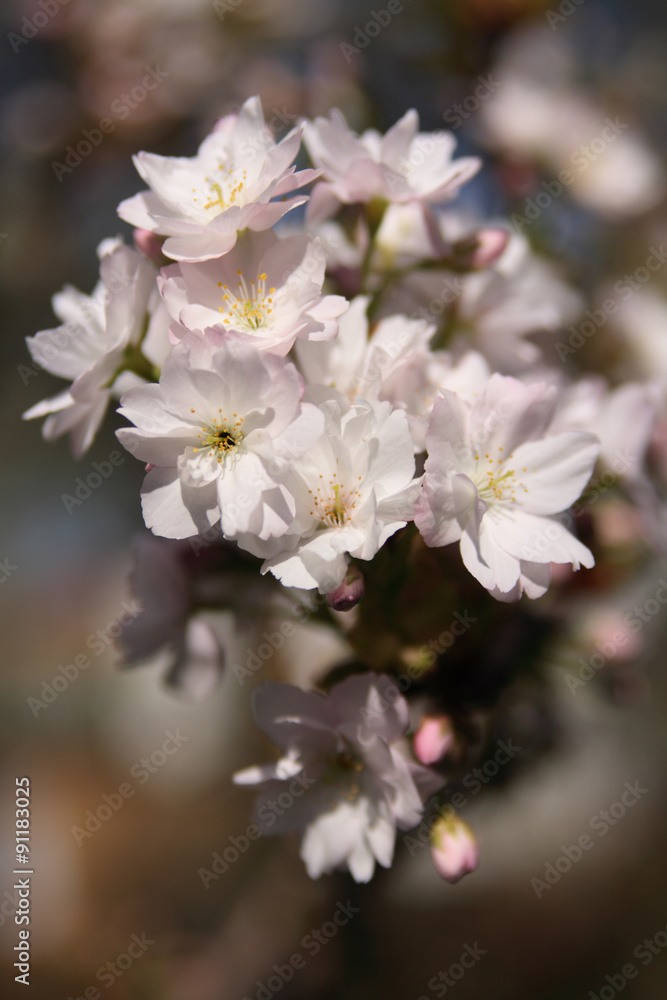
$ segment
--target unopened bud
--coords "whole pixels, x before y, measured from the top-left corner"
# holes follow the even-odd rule
[[[344,580],[338,587],[326,594],[327,602],[332,609],[338,611],[346,611],[350,610],[360,601],[364,594],[365,589],[363,576],[359,570],[355,567],[350,567]]]
[[[422,764],[429,765],[438,761],[451,749],[454,743],[454,731],[450,719],[444,715],[424,717],[415,735],[413,744],[415,755]]]
[[[489,228],[480,230],[471,237],[461,240],[454,244],[453,251],[454,259],[458,267],[470,270],[480,270],[491,266],[503,253],[507,245],[510,233],[506,230],[499,228]]]
[[[135,229],[134,234],[134,241],[136,249],[149,258],[152,262],[158,266],[173,262],[166,258],[162,251],[162,247],[164,242],[164,237],[158,235],[148,230],[142,229]]]
[[[435,868],[442,877],[451,883],[455,883],[468,873],[474,871],[478,865],[479,849],[477,840],[469,825],[455,815],[447,815],[438,819],[431,829],[431,855]]]

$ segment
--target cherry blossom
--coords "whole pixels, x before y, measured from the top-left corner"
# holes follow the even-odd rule
[[[459,540],[463,562],[472,575],[499,600],[517,600],[524,590],[533,599],[546,592],[550,579],[550,562],[593,566],[593,554],[567,530],[555,515],[566,510],[580,495],[590,477],[599,451],[599,441],[594,435],[574,431],[545,436],[556,402],[556,388],[542,383],[526,386],[510,377],[494,374],[473,406],[467,405],[453,392],[443,389],[435,402],[426,440],[429,456],[426,462],[423,490],[415,506],[415,522],[429,546],[443,546]]]
[[[165,157],[141,151],[134,158],[135,167],[150,189],[120,203],[118,211],[121,218],[135,226],[167,237],[162,249],[165,255],[176,260],[202,261],[225,254],[235,245],[239,230],[268,230],[293,208],[307,201],[307,195],[284,197],[318,176],[314,170],[295,171],[293,163],[300,146],[302,126],[297,126],[277,144],[266,128],[259,97],[247,99],[238,113],[224,117],[202,143],[194,157]]]
[[[248,768],[234,775],[235,783],[260,787],[255,821],[263,833],[303,832],[301,855],[312,879],[339,868],[348,868],[357,882],[369,882],[377,863],[389,868],[393,858],[396,829],[407,830],[420,822],[424,801],[444,783],[437,774],[403,757],[398,745],[410,725],[407,703],[392,680],[375,674],[352,675],[332,688],[328,696],[290,686],[267,682],[254,693],[253,712],[256,723],[284,753],[276,764]],[[271,808],[270,802],[286,789],[292,803],[278,816]]]
[[[340,111],[333,109],[328,119],[319,117],[305,126],[304,141],[312,161],[324,174],[324,179],[315,186],[308,214],[314,222],[331,216],[340,205],[379,199],[388,202],[402,203],[415,200],[436,203],[453,197],[458,191],[480,168],[481,161],[474,157],[452,158],[457,141],[451,132],[418,133],[419,120],[417,112],[412,108],[383,136],[370,128],[359,136],[350,129]]]
[[[90,296],[68,285],[53,298],[53,310],[64,323],[56,328],[40,332],[26,341],[34,361],[52,374],[73,381],[68,389],[31,407],[24,415],[25,419],[47,416],[42,432],[48,441],[69,432],[73,455],[79,459],[91,445],[113,397],[118,397],[128,384],[142,381],[141,375],[151,377],[169,350],[168,331],[169,318],[157,291],[155,267],[140,253],[114,239],[105,241],[97,248],[100,259],[100,281]],[[129,381],[127,369],[137,373]]]
[[[262,354],[245,344],[227,341],[222,333],[210,330],[207,335],[191,332],[172,350],[163,367],[159,384],[133,388],[123,395],[119,412],[136,426],[117,431],[118,439],[135,457],[150,464],[141,492],[145,522],[156,534],[171,538],[184,538],[205,531],[219,522],[226,538],[241,532],[253,532],[261,540],[285,532],[294,518],[294,503],[279,483],[293,458],[309,448],[322,432],[323,420],[315,405],[301,404],[302,382],[294,366],[270,355]]]
[[[295,504],[294,519],[282,536],[264,540],[248,534],[237,537],[241,546],[265,559],[261,572],[271,571],[284,585],[306,589],[318,588],[322,594],[335,590],[345,579],[348,566],[347,555],[364,560],[371,560],[387,539],[409,521],[421,481],[414,479],[415,466],[412,442],[405,414],[385,402],[369,402],[359,397],[353,406],[343,397],[325,398],[319,407],[324,419],[324,431],[302,456],[292,463],[283,481]]]
[[[279,239],[273,232],[249,233],[239,239],[234,249],[222,258],[198,263],[181,263],[164,268],[159,283],[163,297],[172,316],[186,329],[220,328],[229,331],[231,337],[249,342],[258,349],[285,356],[297,338],[323,340],[335,337],[338,331],[337,317],[347,309],[347,299],[338,295],[322,295],[325,266],[325,252],[317,243],[304,235],[294,235]],[[174,336],[180,335],[176,326]]]

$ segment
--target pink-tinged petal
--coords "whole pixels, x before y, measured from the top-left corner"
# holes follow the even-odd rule
[[[424,479],[423,489],[415,504],[414,515],[415,523],[429,547],[437,547],[449,544],[460,539],[463,531],[470,529],[476,537],[483,516],[488,506],[479,498],[475,486],[467,476],[461,474],[452,476],[444,481],[427,474]]]
[[[388,743],[394,742],[404,735],[409,725],[408,705],[393,680],[385,675],[369,673],[352,675],[332,688],[329,697],[330,703],[339,724],[350,718],[356,719],[356,724],[361,727],[361,737],[364,741],[379,736]]]
[[[52,374],[62,378],[74,379],[94,365],[102,353],[98,339],[88,332],[90,325],[90,318],[85,326],[64,326],[40,332],[33,337],[27,337],[26,342],[33,361]]]
[[[308,196],[305,195],[301,196],[296,196],[290,199],[276,201],[261,205],[256,206],[256,211],[248,223],[248,228],[254,231],[261,231],[270,229],[274,226],[283,218],[286,213],[303,204],[308,200]]]
[[[261,102],[259,96],[255,95],[246,100],[239,111],[237,116],[229,116],[231,120],[229,132],[231,137],[235,154],[247,155],[248,146],[251,151],[257,148],[255,141],[260,140],[260,148],[274,145],[270,131],[265,123]],[[225,144],[220,148],[225,149],[227,141],[225,134],[227,130],[221,129],[213,132],[201,145],[199,152],[208,151],[215,152],[215,145],[211,148],[216,136],[221,136],[220,141]]]
[[[334,187],[328,182],[320,182],[315,185],[308,203],[307,212],[307,221],[310,226],[314,226],[333,216],[337,212],[341,202],[337,195]]]
[[[468,427],[468,411],[462,399],[452,391],[442,390],[435,400],[426,437],[426,444],[429,455],[425,467],[427,473],[433,469],[436,473],[450,470],[458,472],[470,471],[472,467],[472,455]]]
[[[443,788],[446,783],[446,779],[440,774],[428,767],[423,766],[414,762],[408,760],[407,764],[408,770],[422,801],[425,803],[434,795]]]
[[[138,228],[152,232],[159,232],[157,217],[164,215],[165,205],[161,198],[154,191],[145,191],[121,202],[117,210],[121,219]]]
[[[431,201],[436,202],[454,196],[462,186],[478,173],[482,166],[482,160],[476,157],[462,157],[455,161],[448,171],[444,180],[423,195]]]
[[[272,193],[272,197],[280,197],[304,186],[319,178],[322,174],[322,170],[308,169],[299,170],[289,174],[276,185]]]
[[[190,261],[202,261],[222,256],[230,251],[235,245],[237,238],[236,230],[224,234],[208,228],[194,232],[191,236],[169,236],[165,241],[163,248],[165,255],[175,260]]]
[[[154,263],[158,267],[164,263],[164,255],[162,251],[163,238],[150,230],[140,228],[135,230],[133,237],[136,249],[143,254]]]
[[[264,731],[276,746],[288,751],[297,737],[303,738],[303,727],[323,732],[325,744],[329,746],[336,742],[332,734],[335,723],[329,700],[323,695],[314,691],[306,691],[295,686],[266,681],[253,694],[253,717],[258,727]]]
[[[402,160],[408,155],[410,145],[417,133],[419,122],[418,114],[414,109],[410,109],[390,128],[382,139],[381,152],[383,162],[394,168],[400,168]]]
[[[473,407],[470,422],[472,440],[480,453],[489,452],[491,459],[504,461],[524,442],[537,439],[544,434],[552,417],[557,399],[556,386],[540,383],[526,385],[511,377],[493,374],[484,391]]]

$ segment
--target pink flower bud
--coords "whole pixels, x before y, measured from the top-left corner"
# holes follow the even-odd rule
[[[447,881],[455,883],[468,873],[476,869],[479,856],[479,845],[471,828],[462,820],[452,813],[452,815],[444,815],[433,825],[430,836],[432,860],[439,874]]]
[[[172,263],[162,254],[162,246],[164,242],[164,237],[157,235],[149,230],[141,229],[134,229],[134,241],[136,249],[142,253],[158,266],[161,266],[166,263]]]
[[[596,652],[600,652],[608,660],[633,660],[643,652],[644,644],[641,636],[631,630],[620,613],[614,611],[610,611],[593,619],[589,627],[589,639]]]
[[[338,587],[326,594],[327,601],[329,605],[333,610],[340,611],[346,611],[350,610],[360,601],[364,594],[365,588],[363,576],[359,570],[355,567],[350,567],[344,580]]]
[[[415,754],[418,760],[425,765],[429,765],[438,761],[451,749],[454,743],[454,731],[450,720],[446,715],[432,716],[426,715],[423,719],[415,735],[413,745]]]
[[[499,228],[488,228],[479,231],[469,238],[457,242],[453,248],[457,264],[472,270],[479,270],[489,267],[502,255],[507,245],[510,233],[506,230]]]

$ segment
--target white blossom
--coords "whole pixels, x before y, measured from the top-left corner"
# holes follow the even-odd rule
[[[517,600],[524,590],[531,599],[545,593],[550,581],[550,562],[593,566],[593,554],[566,529],[556,515],[566,510],[579,497],[591,475],[600,447],[594,435],[573,431],[546,436],[556,401],[556,388],[542,383],[526,386],[512,378],[494,374],[474,405],[468,405],[452,392],[444,389],[436,400],[426,440],[429,456],[426,462],[423,490],[415,506],[415,522],[429,546],[443,546],[459,540],[463,562],[472,575],[499,600]]]
[[[359,397],[353,406],[343,397],[325,398],[319,407],[325,419],[324,433],[292,464],[283,482],[295,505],[294,520],[281,536],[263,541],[256,533],[239,536],[238,541],[242,547],[265,559],[261,572],[271,571],[284,585],[328,593],[343,583],[347,569],[347,555],[364,560],[371,560],[387,539],[410,520],[420,481],[413,478],[415,470],[413,447],[405,414],[385,402],[370,402]]]
[[[348,868],[357,882],[368,882],[373,875],[376,863],[389,868],[393,858],[396,828],[406,830],[420,823],[424,801],[442,785],[442,779],[432,771],[404,758],[398,746],[409,726],[408,705],[391,679],[373,674],[354,675],[333,687],[328,696],[269,681],[255,692],[252,709],[256,723],[284,753],[276,764],[249,768],[234,775],[235,783],[260,787],[255,820],[262,833],[302,832],[301,856],[312,879],[339,868]],[[286,791],[292,801],[278,816],[271,808],[270,802]]]
[[[135,428],[123,428],[116,433],[129,452],[150,465],[141,491],[145,524],[160,536],[182,539],[202,532],[219,522],[225,537],[232,538],[239,532],[252,532],[263,540],[284,532],[293,522],[295,504],[280,483],[295,456],[301,455],[319,437],[324,422],[315,405],[301,405],[303,382],[292,364],[239,342],[227,341],[221,332],[188,333],[167,358],[158,384],[137,387],[123,394],[120,413],[135,424]]]
[[[163,269],[160,288],[171,315],[186,329],[218,328],[226,330],[233,339],[245,340],[259,350],[286,355],[297,338],[323,340],[335,337],[338,331],[337,317],[347,309],[347,301],[343,296],[322,294],[326,260],[324,248],[304,235],[294,235],[279,239],[273,232],[249,233],[239,239],[234,249],[223,257],[205,262],[176,264]],[[180,335],[177,327],[173,334]]]
[[[412,108],[383,136],[371,128],[359,136],[350,129],[340,111],[333,109],[328,119],[319,117],[305,126],[304,141],[313,162],[324,174],[324,180],[317,183],[309,209],[309,217],[317,221],[332,215],[341,203],[369,202],[374,199],[400,203],[417,200],[433,204],[451,198],[480,169],[481,161],[474,157],[452,158],[457,143],[452,132],[418,133],[418,113]]]
[[[53,298],[53,310],[64,324],[27,339],[27,344],[34,361],[52,374],[73,381],[68,389],[31,407],[24,415],[25,419],[47,416],[42,432],[49,441],[70,432],[73,455],[79,459],[91,445],[112,399],[119,396],[128,383],[128,373],[123,371],[127,362],[131,368],[134,355],[138,355],[142,367],[160,366],[169,349],[168,330],[169,318],[159,295],[156,283],[157,271],[151,262],[140,253],[116,240],[108,240],[99,245],[100,280],[90,297],[68,285]],[[142,380],[136,375],[131,375],[133,383]]]
[[[165,157],[140,151],[134,158],[135,167],[150,189],[120,203],[118,210],[121,218],[135,226],[166,236],[162,251],[174,260],[205,260],[225,254],[235,245],[238,232],[247,229],[268,230],[293,208],[307,201],[307,195],[283,198],[317,176],[313,170],[297,171],[292,165],[300,146],[302,126],[298,126],[277,144],[266,128],[259,97],[252,97],[246,101],[238,113],[224,117],[202,143],[194,157]]]

